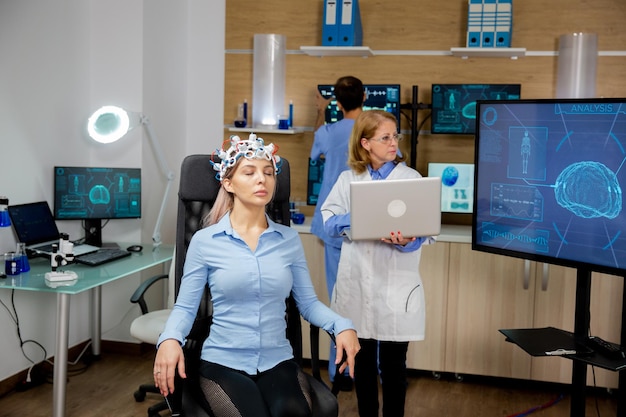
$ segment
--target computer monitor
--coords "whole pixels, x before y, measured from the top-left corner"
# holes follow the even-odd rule
[[[626,214],[622,187],[626,184],[624,165],[626,161],[626,98],[591,99],[557,99],[478,102],[478,126],[475,145],[475,187],[472,239],[473,249],[563,266],[624,276],[626,272]]]
[[[441,177],[441,211],[447,213],[472,213],[473,209],[474,164],[452,163],[428,163],[428,177]]]
[[[85,221],[86,242],[98,246],[102,245],[101,232],[103,219],[128,219],[141,217],[141,170],[136,168],[90,167],[56,166],[54,170],[54,215],[56,220],[81,220]]]
[[[400,84],[364,84],[364,88],[366,97],[363,106],[363,110],[370,110],[374,109],[383,110],[393,114],[396,118],[398,123],[398,132],[400,128],[401,103],[400,100]],[[333,99],[327,107],[325,114],[325,123],[333,123],[343,119],[343,112],[338,108],[336,100],[334,99],[334,85],[325,85],[321,84],[317,86],[320,93],[324,98],[333,98]]]
[[[474,135],[476,128],[476,100],[511,100],[520,98],[521,84],[432,84],[431,119],[431,134],[451,134]]]
[[[325,159],[321,158],[316,160],[309,158],[309,162],[307,176],[307,205],[315,206],[317,204],[322,183],[324,169]]]

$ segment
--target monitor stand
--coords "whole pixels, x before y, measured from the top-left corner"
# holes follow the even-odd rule
[[[93,246],[102,247],[102,225],[100,219],[84,219],[85,239],[85,243]]]

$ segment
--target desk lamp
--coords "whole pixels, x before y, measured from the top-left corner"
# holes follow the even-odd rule
[[[162,172],[167,181],[159,212],[152,236],[153,244],[158,247],[162,242],[160,231],[165,209],[167,199],[174,176],[173,172],[169,168],[164,157],[162,150],[156,138],[151,125],[150,119],[142,113],[131,112],[116,106],[103,106],[97,110],[89,117],[87,127],[88,133],[91,138],[96,141],[105,144],[114,142],[122,138],[127,133],[138,125],[143,125],[151,144]]]

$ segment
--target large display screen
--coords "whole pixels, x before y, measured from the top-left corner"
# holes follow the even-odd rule
[[[626,271],[626,213],[624,213],[622,184],[626,183],[625,167],[626,157],[626,99],[549,99],[541,100],[498,101],[479,101],[477,107],[478,120],[475,147],[475,185],[473,227],[473,249],[590,270],[624,275]]]
[[[458,134],[471,135],[475,134],[476,120],[476,100],[511,100],[520,98],[521,84],[432,84],[432,93],[431,134]]]
[[[72,167],[66,167],[56,166],[54,170],[54,215],[57,220],[69,220],[137,218],[141,217],[141,172],[139,168]]]
[[[363,106],[363,110],[373,110],[371,109],[383,110],[393,114],[396,118],[398,123],[398,130],[400,123],[400,112],[401,108],[400,97],[400,85],[396,84],[364,84],[365,94],[365,99]],[[334,98],[334,85],[318,85],[318,89],[323,98],[333,98],[325,111],[325,123],[333,123],[343,119],[343,112],[338,108],[336,100]]]

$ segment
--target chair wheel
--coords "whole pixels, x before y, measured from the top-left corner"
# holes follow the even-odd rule
[[[133,394],[134,397],[136,402],[142,402],[145,400],[146,394],[145,392],[138,390],[139,391],[135,391]]]

